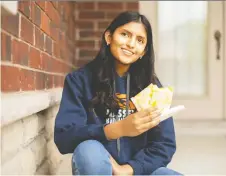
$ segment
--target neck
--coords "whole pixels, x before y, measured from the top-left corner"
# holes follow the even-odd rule
[[[117,61],[115,62],[115,66],[116,74],[117,72],[118,76],[120,76],[120,77],[125,75],[128,71],[130,67],[130,65],[126,65],[121,63]]]

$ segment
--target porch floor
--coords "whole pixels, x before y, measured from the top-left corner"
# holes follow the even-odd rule
[[[197,121],[175,121],[175,126],[177,141],[177,150],[171,162],[168,167],[186,175],[226,175],[226,121],[207,121],[203,122]],[[57,172],[57,175],[71,175],[71,164],[70,166],[71,159],[71,155],[65,155],[62,163]]]

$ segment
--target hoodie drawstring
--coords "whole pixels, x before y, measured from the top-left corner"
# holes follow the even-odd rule
[[[126,114],[128,117],[129,113],[128,111],[129,109],[129,102],[130,88],[130,75],[128,72],[127,77],[126,92]],[[120,156],[120,138],[118,138],[117,141],[117,146],[118,156]],[[115,97],[116,89],[115,76],[113,82],[114,95]],[[119,121],[118,115],[117,117],[117,121]]]

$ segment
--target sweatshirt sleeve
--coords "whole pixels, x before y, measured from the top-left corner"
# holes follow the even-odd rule
[[[84,84],[77,74],[70,73],[66,76],[59,110],[56,117],[54,131],[54,141],[57,147],[61,154],[73,153],[77,145],[86,140],[93,139],[100,141],[107,140],[104,131],[104,124],[87,124],[87,114],[86,110],[84,106]]]
[[[166,120],[162,121],[159,125],[147,131],[147,143],[146,147],[137,152],[132,159],[133,160],[128,161],[128,164],[132,167],[134,171],[134,175],[139,175],[144,174],[149,175],[157,169],[161,167],[165,167],[168,165],[172,158],[176,150],[176,142],[174,125],[172,116]],[[162,87],[162,85],[160,82],[158,78],[156,79],[158,87]]]
[[[146,175],[150,174],[157,169],[161,167],[166,167],[171,160],[176,150],[175,132],[174,131],[173,121],[172,117],[160,123],[160,124],[147,132],[147,143],[146,147],[137,152],[133,158],[127,163],[132,167],[134,171],[134,175],[140,175],[144,174]]]

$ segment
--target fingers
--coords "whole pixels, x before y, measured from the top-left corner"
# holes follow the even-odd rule
[[[157,110],[158,111],[156,111],[153,113],[142,118],[139,118],[138,120],[140,124],[142,124],[150,122],[154,120],[160,116],[161,114],[161,112]]]
[[[160,116],[157,117],[151,121],[148,122],[141,125],[140,128],[141,129],[145,131],[146,131],[156,126],[160,123]]]
[[[153,108],[153,107],[150,108],[148,108],[144,110],[137,112],[136,115],[138,117],[145,117],[153,113],[159,109],[156,107]]]

